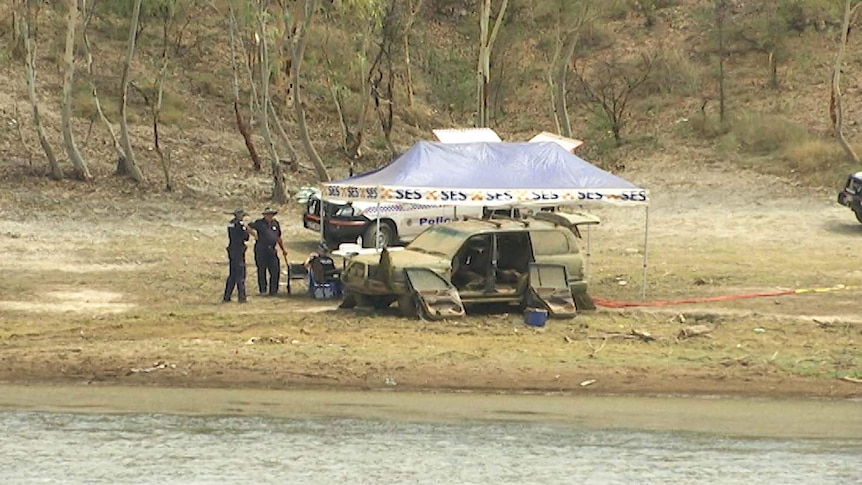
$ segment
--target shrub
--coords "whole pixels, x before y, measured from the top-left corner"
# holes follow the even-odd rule
[[[789,143],[807,138],[806,130],[801,126],[783,118],[752,112],[745,112],[733,118],[731,122],[731,130],[738,141],[739,151],[754,155],[766,155],[776,152]]]

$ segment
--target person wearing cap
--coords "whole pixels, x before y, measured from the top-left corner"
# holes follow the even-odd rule
[[[233,218],[227,225],[228,241],[227,251],[229,262],[229,271],[225,286],[223,298],[223,302],[230,302],[235,288],[238,294],[238,302],[245,303],[247,299],[245,280],[246,280],[246,265],[245,260],[246,242],[249,238],[249,228],[243,223],[243,219],[248,215],[243,209],[237,209],[232,213]]]
[[[250,227],[256,231],[256,241],[254,246],[255,262],[257,269],[258,286],[260,295],[277,295],[280,275],[280,262],[276,248],[278,246],[287,262],[287,254],[282,239],[282,233],[279,222],[275,218],[277,211],[271,208],[266,208],[262,213],[263,217],[254,221]]]

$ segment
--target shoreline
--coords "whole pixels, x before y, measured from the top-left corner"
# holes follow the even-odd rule
[[[216,415],[252,416],[298,419],[359,419],[422,422],[464,422],[505,421],[578,426],[583,428],[615,430],[628,429],[722,434],[728,436],[820,439],[858,439],[862,434],[862,403],[858,400],[740,398],[676,396],[565,395],[555,394],[506,394],[482,392],[449,392],[238,389],[188,388],[123,386],[25,385],[0,383],[0,407],[1,411],[79,413],[154,413],[199,416]]]

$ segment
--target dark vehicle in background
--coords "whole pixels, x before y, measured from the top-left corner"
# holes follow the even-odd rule
[[[845,186],[838,196],[838,203],[853,210],[858,221],[862,224],[862,171],[848,176]]]
[[[377,234],[377,229],[370,219],[363,215],[360,207],[346,202],[341,203],[321,200],[318,196],[313,195],[306,201],[306,209],[303,215],[303,226],[307,229],[321,233],[321,212],[324,216],[325,226],[322,232],[323,238],[330,246],[335,247],[344,242],[356,242],[359,238],[363,238],[363,247],[374,247],[374,238]],[[382,238],[385,246],[395,243],[394,235],[387,224],[383,222],[381,226]]]

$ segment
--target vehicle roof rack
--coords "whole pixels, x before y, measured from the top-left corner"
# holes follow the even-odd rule
[[[472,216],[468,216],[464,215],[462,220],[466,221],[471,220],[475,221],[484,222],[494,225],[496,228],[500,228],[502,225],[502,223],[498,221],[494,221],[487,218],[483,218]]]
[[[491,213],[488,219],[500,219],[510,221],[517,222],[521,224],[525,227],[529,227],[530,221],[525,217],[515,217],[504,215]]]

